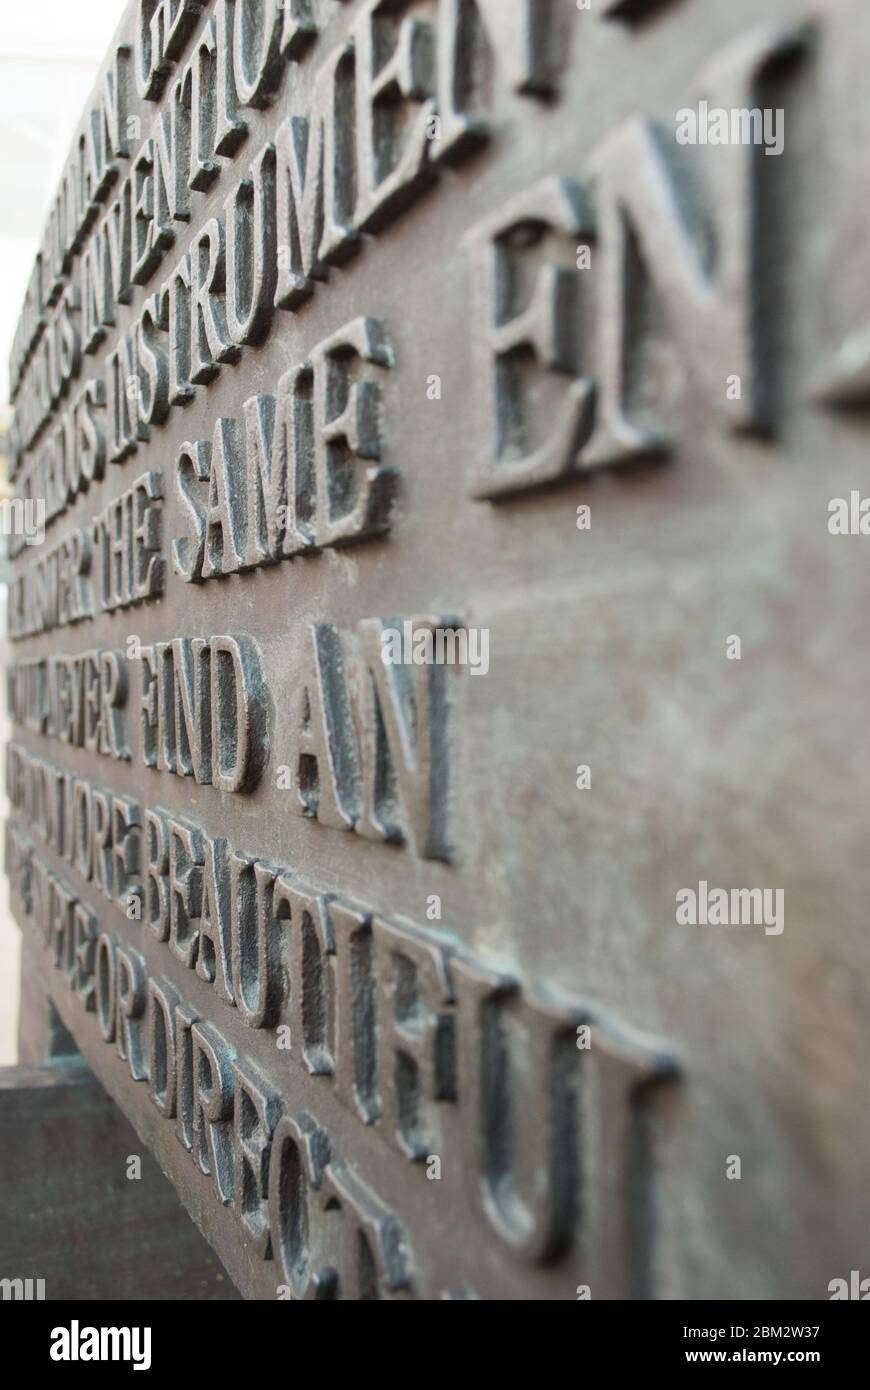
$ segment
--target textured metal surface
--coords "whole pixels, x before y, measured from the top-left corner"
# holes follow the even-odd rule
[[[508,0],[132,5],[87,117],[84,166],[73,155],[13,353],[19,496],[50,499],[43,543],[17,546],[9,608],[14,746],[6,760],[14,813],[6,853],[17,913],[32,944],[28,997],[46,992],[89,1063],[153,1152],[246,1297],[827,1298],[830,1281],[868,1265],[866,1018],[866,535],[837,533],[838,509],[866,480],[868,372],[866,5],[782,0],[622,4]],[[385,628],[423,643],[434,628],[467,642],[467,664],[388,664]],[[710,112],[759,111],[758,144],[682,141]]]

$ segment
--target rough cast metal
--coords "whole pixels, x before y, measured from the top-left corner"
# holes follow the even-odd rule
[[[870,393],[870,266],[866,3],[717,0],[359,0],[144,0],[130,6],[81,122],[30,282],[11,361],[18,521],[10,599],[7,873],[27,943],[26,1000],[46,999],[174,1184],[243,1295],[259,1298],[828,1298],[831,1281],[868,1273],[865,817],[868,809],[865,487]]]

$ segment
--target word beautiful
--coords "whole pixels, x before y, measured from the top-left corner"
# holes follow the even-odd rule
[[[795,374],[781,374],[766,306],[771,191],[757,175],[783,144],[782,112],[759,99],[781,88],[786,58],[812,77],[847,26],[820,45],[780,18],[736,32],[702,73],[673,53],[674,90],[650,112],[595,113],[581,71],[603,34],[626,73],[643,63],[656,3],[576,9],[553,0],[140,0],[109,58],[63,174],[12,347],[11,483],[21,519],[43,498],[47,544],[35,555],[11,515],[9,708],[17,730],[7,758],[6,865],[29,965],[83,1054],[150,1143],[245,1296],[311,1298],[675,1296],[684,1207],[711,1201],[684,1157],[717,1114],[702,1037],[693,1034],[700,1084],[676,1095],[673,1053],[608,1013],[601,986],[653,1021],[657,991],[614,978],[583,946],[606,904],[587,871],[601,840],[574,832],[575,799],[545,792],[579,689],[600,741],[626,702],[593,645],[551,642],[558,621],[575,624],[582,573],[560,548],[552,489],[627,464],[631,481],[610,491],[621,572],[634,542],[618,523],[636,469],[690,441],[691,460],[668,481],[674,502],[726,439],[768,436],[771,486],[794,489],[794,470],[780,467],[776,425]],[[677,920],[784,928],[783,890],[713,888],[678,892]],[[465,607],[514,642],[490,690],[464,676],[490,671],[489,631],[453,616]],[[620,602],[606,626],[608,650],[633,661],[629,608]],[[663,145],[661,119],[697,89],[710,102]],[[788,183],[815,207],[814,163],[798,161]],[[579,924],[552,891],[568,874],[583,905]],[[691,1259],[705,1293],[722,1272]],[[820,234],[812,264],[835,277]]]
[[[627,1241],[638,1160],[635,1129],[648,1114],[650,1086],[673,1075],[673,1063],[601,1015],[475,959],[447,935],[385,917],[341,895],[321,893],[294,873],[235,850],[224,837],[74,780],[71,823],[32,802],[43,782],[40,769],[19,756],[12,798],[50,849],[126,915],[143,920],[142,952],[106,927],[69,881],[51,869],[16,822],[6,823],[6,862],[17,916],[32,921],[62,981],[73,1028],[114,1047],[134,1082],[148,1083],[151,1098],[223,1205],[233,1206],[247,1244],[264,1260],[277,1260],[276,1278],[297,1297],[396,1297],[420,1293],[412,1233],[341,1155],[326,1126],[280,1089],[287,1052],[298,1076],[315,1077],[320,1107],[351,1115],[417,1170],[434,1153],[474,1205],[473,1215],[519,1259],[533,1264],[566,1254],[579,1238],[577,1193],[584,1192],[583,1221],[598,1237],[582,1254],[600,1296],[625,1297],[639,1286],[650,1257],[648,1222]],[[160,952],[210,985],[222,1011],[220,1027],[203,1017],[168,978],[147,967],[143,951],[155,962]],[[276,1046],[251,1061],[245,1034],[273,1033]],[[93,833],[84,807],[104,803]],[[588,1028],[589,1048],[575,1046],[580,1026]],[[333,1250],[329,1269],[317,1262],[323,1249]],[[648,1198],[653,1175],[643,1165]],[[498,1144],[490,1127],[498,1116]]]

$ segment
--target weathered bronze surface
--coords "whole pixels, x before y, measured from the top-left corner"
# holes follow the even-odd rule
[[[90,1065],[159,1161],[244,1296],[258,1298],[819,1298],[868,1262],[865,824],[868,817],[865,488],[870,388],[866,3],[565,0],[145,0],[130,6],[81,125],[30,285],[11,363],[19,514],[10,595],[7,873],[28,945],[24,1032],[33,1061],[49,1042],[34,1013],[48,997]],[[44,538],[20,533],[45,502]]]

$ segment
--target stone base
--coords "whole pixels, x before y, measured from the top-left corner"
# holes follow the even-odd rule
[[[130,1126],[79,1057],[72,1056],[49,1065],[0,1068],[0,1280],[34,1280],[32,1297],[37,1297],[37,1280],[43,1280],[45,1300],[220,1300],[240,1298],[215,1255],[186,1214],[172,1188]],[[0,1299],[24,1296],[14,1287],[0,1281]],[[141,1159],[140,1178],[127,1177],[130,1157]]]

